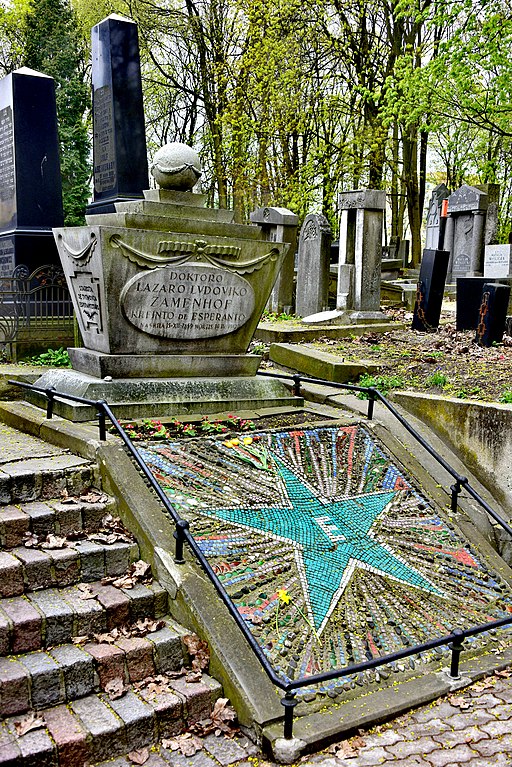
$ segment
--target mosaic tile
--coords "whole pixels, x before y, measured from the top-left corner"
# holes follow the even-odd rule
[[[387,654],[460,629],[505,617],[512,612],[511,591],[449,520],[442,517],[362,424],[263,433],[227,440],[203,438],[177,442],[147,444],[140,452],[180,515],[189,520],[191,531],[225,590],[278,673],[285,680],[304,678]],[[390,668],[337,680],[323,688],[337,691],[389,675]],[[434,653],[392,665],[391,671],[429,661]]]

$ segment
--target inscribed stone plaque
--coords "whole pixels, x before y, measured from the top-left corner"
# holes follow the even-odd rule
[[[15,199],[15,175],[13,121],[12,116],[12,108],[8,106],[0,110],[0,223],[3,224],[10,222],[14,215],[16,210]]]
[[[112,102],[112,94],[110,85],[105,85],[94,92],[94,187],[96,192],[104,192],[115,188],[116,182],[115,143]]]
[[[15,267],[15,252],[14,237],[2,237],[0,240],[0,278],[11,277]]]
[[[206,264],[188,264],[182,266],[158,268],[135,276],[123,288],[120,298],[124,315],[130,323],[145,333],[170,339],[191,340],[201,338],[210,338],[227,334],[238,329],[249,320],[254,309],[255,298],[253,290],[249,282],[235,273]]]
[[[484,277],[498,278],[507,277],[512,273],[512,245],[487,245],[485,248],[484,273]]]
[[[99,279],[95,277],[89,272],[77,272],[69,278],[75,295],[79,314],[85,330],[96,330],[99,334],[102,330],[102,321],[99,288]]]

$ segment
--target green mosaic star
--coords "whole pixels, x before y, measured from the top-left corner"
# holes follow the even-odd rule
[[[245,509],[215,509],[201,512],[221,520],[265,533],[273,538],[293,545],[299,572],[306,584],[304,592],[317,635],[321,633],[347,585],[355,568],[361,567],[435,594],[442,594],[428,580],[396,554],[385,544],[380,543],[373,537],[371,527],[396,495],[391,490],[332,502],[320,500],[309,489],[287,466],[274,456],[279,474],[284,482],[291,505]]]

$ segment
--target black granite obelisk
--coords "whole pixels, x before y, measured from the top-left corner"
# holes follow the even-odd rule
[[[0,81],[0,276],[11,276],[15,267],[23,264],[31,271],[45,264],[60,263],[52,232],[52,227],[62,227],[63,213],[54,79],[25,67],[10,73]]]
[[[425,249],[422,258],[412,325],[412,329],[424,332],[434,331],[438,329],[449,259],[449,251]]]
[[[87,215],[115,211],[114,203],[142,198],[142,191],[149,187],[140,61],[137,26],[134,22],[113,14],[92,28],[93,141],[93,172],[94,182],[93,201],[87,208]]]

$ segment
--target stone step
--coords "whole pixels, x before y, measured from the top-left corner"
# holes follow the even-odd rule
[[[0,599],[0,655],[24,653],[67,643],[74,637],[103,633],[117,627],[146,618],[160,618],[168,613],[168,593],[154,580],[148,585],[137,584],[132,589],[120,588],[96,582],[38,591],[26,595]]]
[[[143,636],[126,637],[121,635],[112,642],[89,641],[80,645],[65,644],[54,647],[45,652],[41,650],[14,656],[0,658],[0,716],[4,717],[58,705],[95,693],[104,691],[113,680],[122,679],[125,685],[137,683],[150,677],[180,670],[186,662],[182,641],[184,630],[167,617],[162,628]]]
[[[42,725],[19,736],[15,724],[24,720],[19,716],[9,717],[0,724],[0,767],[30,767],[82,767],[91,762],[100,762],[152,744],[163,738],[176,736],[191,724],[209,716],[214,702],[221,693],[221,686],[215,681],[203,673],[202,681],[178,684],[179,679],[173,681],[172,692],[144,688],[140,690],[131,689],[121,697],[112,700],[105,693],[93,694],[77,699],[67,705],[63,704],[40,711],[37,715]]]
[[[40,539],[44,539],[50,534],[62,536],[84,529],[93,532],[101,529],[103,519],[108,513],[115,517],[116,501],[97,490],[93,489],[81,498],[56,499],[43,501],[21,502],[16,505],[6,505],[0,508],[0,542],[3,549],[10,549],[24,544],[27,534],[35,535]],[[88,502],[82,499],[88,497],[106,499],[96,502]]]
[[[0,471],[0,504],[13,504],[61,497],[62,495],[79,496],[88,488],[99,484],[99,471],[97,465],[76,456],[64,453],[56,455],[19,460],[1,464]]]

